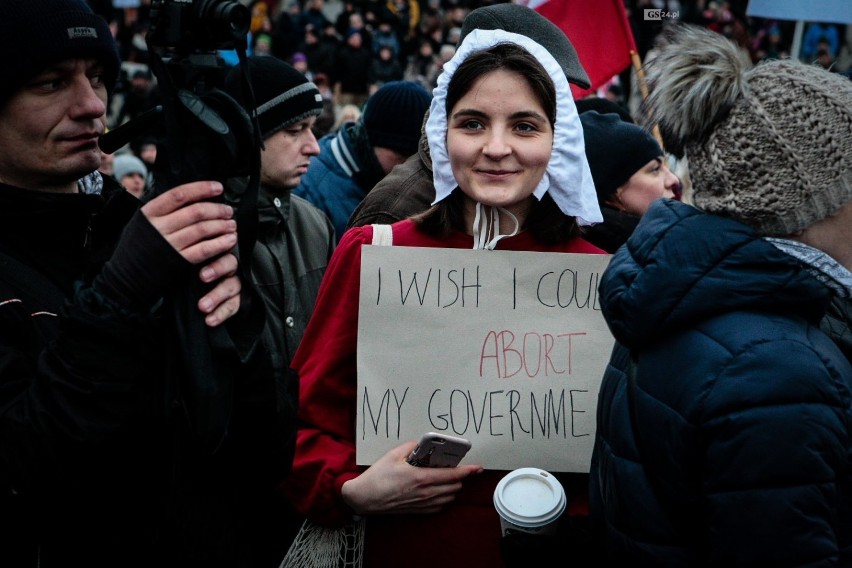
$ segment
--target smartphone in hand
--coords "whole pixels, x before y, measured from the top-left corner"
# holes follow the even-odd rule
[[[421,437],[418,445],[407,458],[408,463],[421,467],[456,467],[471,447],[471,442],[466,439],[432,432],[428,432]]]

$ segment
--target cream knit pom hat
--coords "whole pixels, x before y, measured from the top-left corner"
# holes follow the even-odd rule
[[[658,54],[648,65],[647,73],[650,95],[646,102],[649,121],[658,123],[668,150],[688,156],[695,205],[706,212],[735,218],[764,235],[783,236],[793,234],[831,215],[852,198],[852,81],[843,76],[792,60],[765,61],[753,67],[744,53],[724,36],[700,27],[681,24],[669,27],[661,35]]]

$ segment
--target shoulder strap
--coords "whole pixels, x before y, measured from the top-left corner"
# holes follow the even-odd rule
[[[16,294],[25,296],[32,304],[30,308],[41,306],[51,306],[55,309],[63,305],[66,299],[65,293],[53,280],[31,266],[24,264],[8,253],[0,245],[0,281],[5,282],[14,289]]]
[[[391,226],[387,224],[372,224],[373,230],[373,235],[372,244],[380,246],[393,246],[393,231]]]

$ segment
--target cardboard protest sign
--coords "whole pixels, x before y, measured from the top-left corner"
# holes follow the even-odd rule
[[[594,439],[596,406],[599,386],[613,343],[598,303],[597,286],[610,255],[599,255],[445,249],[387,246],[364,246],[362,254],[357,369],[357,463],[371,464],[389,449],[429,431],[464,437],[472,441],[472,449],[464,461],[503,471],[532,465],[554,472],[588,472]]]

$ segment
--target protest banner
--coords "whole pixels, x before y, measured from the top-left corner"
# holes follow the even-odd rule
[[[611,257],[602,255],[369,246],[362,248],[357,369],[357,463],[370,465],[389,449],[429,431],[465,437],[474,445],[464,461],[503,471],[532,465],[551,471],[588,472],[595,431],[595,411],[599,385],[614,342],[600,310],[597,293],[599,278]]]

